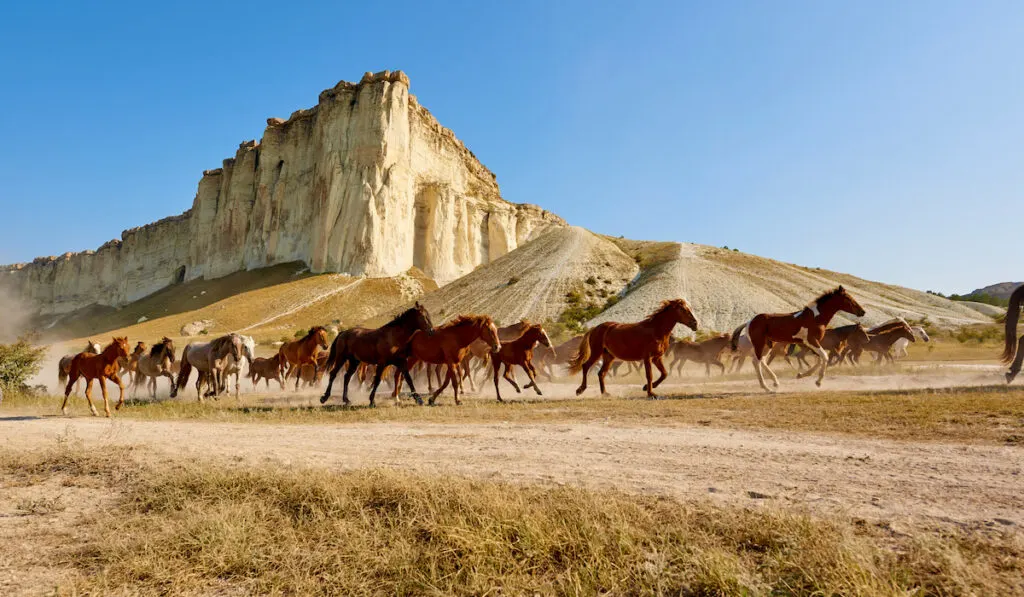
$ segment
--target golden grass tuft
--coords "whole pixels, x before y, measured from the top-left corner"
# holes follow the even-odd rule
[[[509,484],[372,469],[340,474],[321,470],[236,469],[196,462],[143,465],[122,456],[75,456],[67,449],[41,456],[0,454],[4,472],[9,474],[21,464],[42,471],[106,471],[109,491],[120,492],[119,505],[78,528],[78,542],[63,548],[64,560],[78,571],[69,589],[80,594],[256,594],[495,595],[499,594],[732,595],[894,595],[1021,594],[1021,536],[973,531],[897,535],[861,521],[826,520],[798,514],[563,487]]]

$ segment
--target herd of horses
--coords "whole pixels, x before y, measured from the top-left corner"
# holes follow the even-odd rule
[[[418,303],[377,329],[358,327],[340,331],[331,343],[326,328],[315,325],[300,339],[283,343],[276,354],[268,358],[256,357],[254,339],[233,332],[208,342],[189,342],[177,360],[173,341],[167,337],[150,347],[141,341],[131,350],[126,337],[116,337],[105,348],[90,342],[83,352],[61,358],[57,376],[66,389],[62,409],[66,414],[68,398],[80,379],[86,380],[85,395],[93,415],[98,415],[91,399],[92,381],[100,380],[106,416],[111,416],[105,380],[113,381],[119,388],[118,410],[124,403],[124,377],[128,377],[136,391],[144,385],[154,398],[158,379],[167,378],[172,398],[189,383],[193,368],[197,373],[195,386],[198,398],[216,397],[228,391],[228,379],[234,374],[237,396],[243,360],[248,363],[247,375],[254,385],[276,381],[284,390],[286,380],[295,378],[295,390],[303,383],[317,386],[326,374],[328,382],[320,403],[330,400],[337,375],[345,368],[341,400],[347,406],[350,379],[357,375],[360,383],[369,383],[369,403],[373,407],[378,388],[386,375],[392,380],[392,396],[397,400],[404,382],[417,404],[424,404],[414,385],[414,373],[426,373],[431,405],[450,384],[457,405],[464,380],[475,390],[474,376],[489,365],[497,399],[502,402],[499,376],[518,392],[531,388],[540,396],[539,376],[553,382],[556,366],[566,366],[570,374],[583,374],[576,395],[586,392],[590,369],[599,364],[597,378],[601,393],[606,395],[606,376],[624,362],[643,369],[647,397],[656,397],[654,390],[685,362],[703,363],[709,376],[713,365],[726,372],[722,357],[732,354],[732,370],[738,370],[750,356],[761,388],[773,393],[780,385],[770,365],[779,356],[796,368],[798,379],[816,374],[819,387],[829,366],[858,363],[864,352],[873,353],[877,364],[906,355],[906,347],[919,338],[929,341],[926,331],[898,318],[869,329],[860,324],[828,327],[839,311],[861,318],[866,312],[842,286],[825,293],[799,311],[780,314],[758,314],[729,334],[718,334],[699,342],[671,338],[677,324],[698,331],[698,323],[684,298],[665,300],[648,318],[636,323],[605,322],[556,346],[541,325],[523,321],[499,329],[488,315],[463,315],[435,328],[425,307]],[[1016,327],[1024,286],[1013,292],[1006,321],[1006,344],[1002,359],[1012,365],[1006,376],[1008,383],[1019,373],[1024,355],[1024,337],[1017,346]],[[516,366],[524,371],[530,382],[520,388],[515,378]],[[674,359],[667,368],[663,358]]]

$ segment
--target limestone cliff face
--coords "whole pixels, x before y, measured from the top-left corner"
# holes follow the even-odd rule
[[[566,224],[560,218],[535,206],[503,201],[495,178],[455,136],[415,101],[403,72],[366,73],[358,84],[343,82],[321,93],[316,107],[295,112],[286,120],[270,118],[261,142],[245,142],[220,168],[203,172],[192,208],[183,214],[125,232],[96,251],[71,254],[0,268],[0,282],[45,313],[60,313],[96,303],[118,307],[182,280],[220,277],[234,272],[302,260],[315,272],[335,272],[376,277],[398,275],[414,265],[443,285],[501,256],[538,235]]]

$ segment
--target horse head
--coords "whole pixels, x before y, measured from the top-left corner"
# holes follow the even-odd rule
[[[87,345],[84,351],[82,352],[90,354],[98,354],[101,352],[102,348],[100,344],[89,339]]]
[[[698,330],[698,323],[689,306],[686,300],[681,298],[665,301],[662,305],[661,310],[672,314],[675,322],[684,325],[694,331]]]
[[[491,348],[492,353],[496,353],[500,351],[501,345],[497,329],[491,317],[487,316],[482,316],[480,319],[479,324],[481,328],[481,337]]]
[[[858,324],[853,329],[845,342],[854,343],[858,345],[865,345],[870,339],[867,330],[862,325]]]
[[[552,343],[546,331],[540,324],[535,324],[537,325],[531,326],[531,330],[535,328],[539,331],[538,340],[540,344],[548,348],[552,348]]]
[[[113,337],[110,347],[112,347],[115,353],[118,358],[127,358],[129,355],[128,337]]]
[[[327,330],[321,326],[317,326],[310,329],[309,334],[310,335],[315,337],[316,342],[322,349],[327,350],[329,349]]]
[[[412,328],[423,331],[429,335],[433,335],[433,325],[427,309],[417,301],[412,308],[406,311],[405,315],[411,317]]]
[[[834,290],[827,293],[817,300],[820,308],[824,302],[832,301],[836,301],[836,311],[840,310],[861,317],[865,315],[865,310],[859,304],[846,290],[842,285],[841,285]]]

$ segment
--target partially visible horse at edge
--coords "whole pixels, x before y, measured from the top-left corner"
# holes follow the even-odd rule
[[[1022,302],[1024,302],[1024,284],[1013,291],[1010,298],[1005,323],[1005,346],[1001,359],[1003,363],[1012,365],[1005,375],[1008,384],[1012,382],[1019,373],[1024,363],[1024,336],[1017,343],[1017,325],[1020,315]]]

